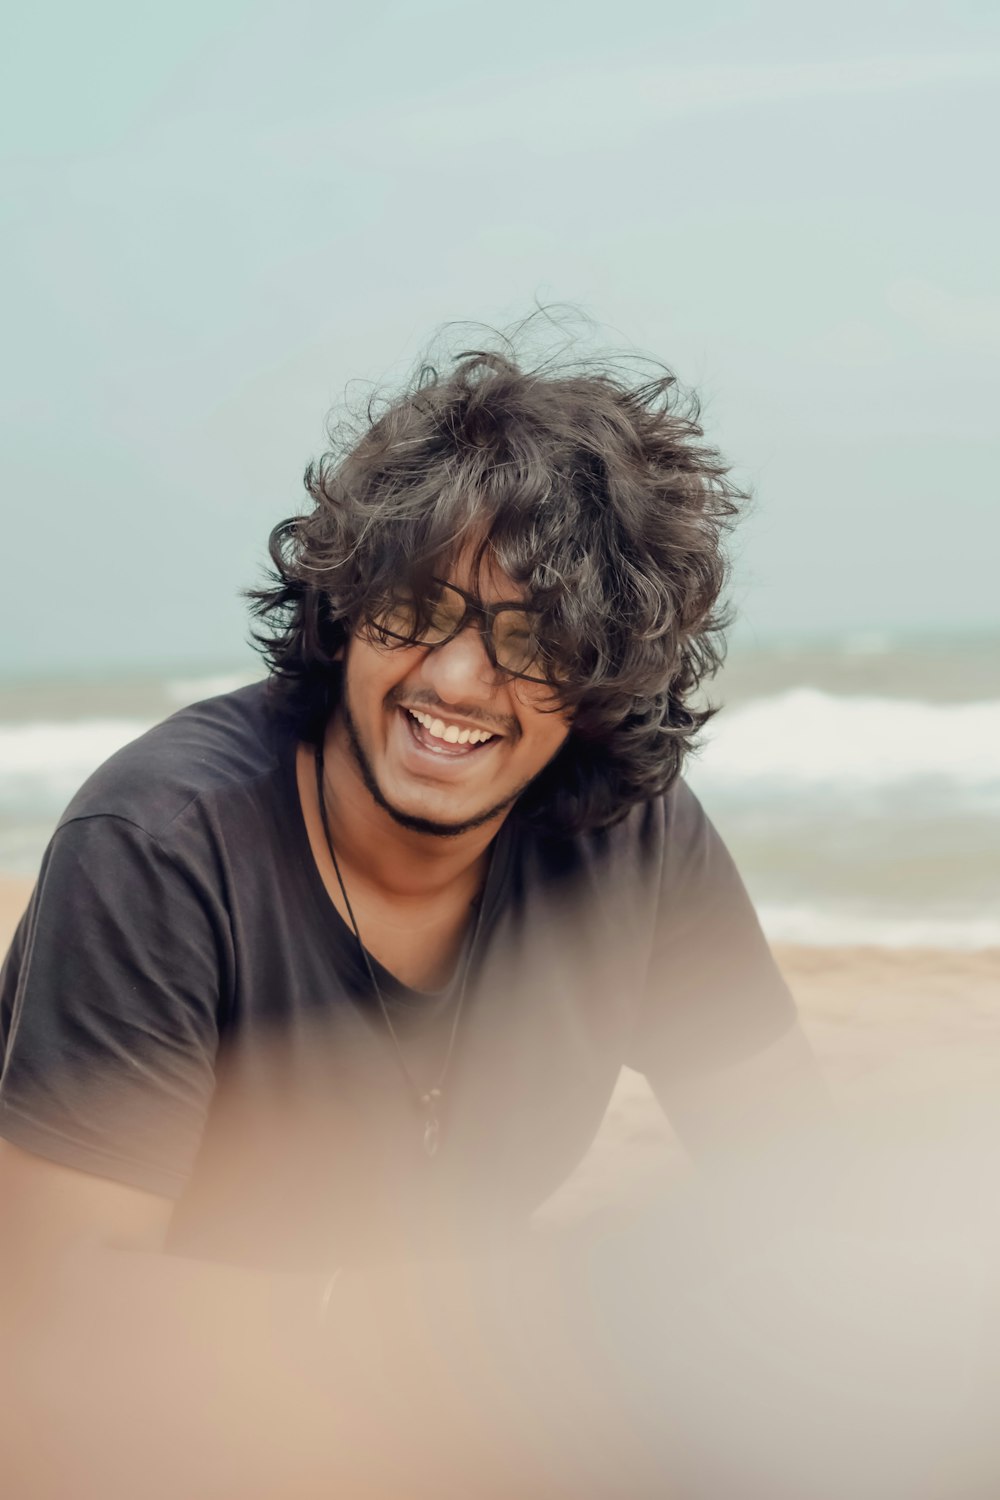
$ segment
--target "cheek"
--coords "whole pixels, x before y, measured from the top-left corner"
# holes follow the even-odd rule
[[[572,716],[569,710],[549,711],[552,699],[543,689],[533,689],[531,698],[523,693],[519,695],[521,708],[522,726],[525,733],[525,743],[531,745],[533,753],[546,761],[554,755],[569,736]]]
[[[353,714],[378,715],[383,709],[387,698],[412,668],[415,660],[421,653],[409,650],[391,650],[369,641],[363,636],[354,636],[345,650],[345,671]]]

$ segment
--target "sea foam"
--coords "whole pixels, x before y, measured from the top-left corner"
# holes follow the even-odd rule
[[[1000,948],[1000,916],[985,912],[955,917],[932,912],[916,912],[908,915],[880,910],[874,905],[866,909],[847,909],[828,903],[824,905],[785,904],[763,901],[756,907],[762,926],[770,942],[811,947],[867,946],[894,949],[924,948],[969,951]]]
[[[0,726],[0,799],[9,783],[49,784],[54,788],[68,784],[71,790],[113,753],[151,727],[149,723],[133,719],[101,719],[73,721],[42,721]]]
[[[704,785],[775,781],[784,784],[831,783],[854,787],[888,785],[916,779],[942,779],[969,790],[1000,788],[1000,701],[938,704],[890,698],[838,696],[802,686],[771,697],[752,700],[723,711],[707,728],[704,748],[695,763],[695,778]]]

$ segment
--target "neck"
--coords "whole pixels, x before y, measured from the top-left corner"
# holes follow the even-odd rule
[[[425,902],[449,888],[480,877],[487,849],[504,821],[502,814],[495,821],[453,837],[430,835],[402,827],[375,799],[364,782],[344,729],[335,715],[327,729],[324,746],[326,814],[338,861],[358,879],[397,901]]]

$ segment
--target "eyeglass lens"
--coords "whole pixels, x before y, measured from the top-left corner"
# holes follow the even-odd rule
[[[372,622],[376,630],[394,639],[424,645],[441,644],[460,630],[467,613],[467,603],[462,594],[443,584],[425,606],[425,623],[418,625],[416,604],[412,596],[398,594],[380,610]],[[539,654],[529,613],[512,606],[500,609],[491,619],[491,639],[497,664],[503,669],[518,673],[528,673],[538,668]]]

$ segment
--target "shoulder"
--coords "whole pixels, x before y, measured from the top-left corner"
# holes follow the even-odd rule
[[[220,951],[217,938],[228,931],[226,855],[242,839],[255,839],[273,801],[265,788],[274,782],[290,735],[275,719],[264,682],[187,706],[120,749],[90,776],[70,802],[45,849],[32,899],[16,940],[26,952],[53,951],[68,932],[78,952],[87,944],[134,958],[137,945],[150,954],[160,944],[165,965],[177,965],[177,952],[201,945],[207,954]],[[235,863],[251,879],[257,864],[245,858]]]
[[[282,734],[272,714],[265,681],[185,707],[115,753],[92,774],[75,795],[59,822],[60,830],[79,820],[111,819],[132,825],[155,840],[163,837],[183,812],[195,805],[237,793],[276,770],[281,754]]]
[[[529,832],[519,840],[520,869],[526,890],[562,903],[579,919],[581,910],[597,917],[600,913],[622,933],[630,934],[637,943],[644,944],[653,928],[661,923],[664,910],[675,913],[681,901],[710,888],[720,865],[729,858],[700,803],[686,782],[678,778],[664,794],[632,807],[624,818],[609,826],[564,837]]]
[[[703,844],[712,826],[699,800],[683,778],[677,778],[664,794],[631,808],[623,819],[607,827],[582,833],[567,839],[550,841],[551,857],[569,866],[603,876],[638,874],[645,880],[671,873]]]

